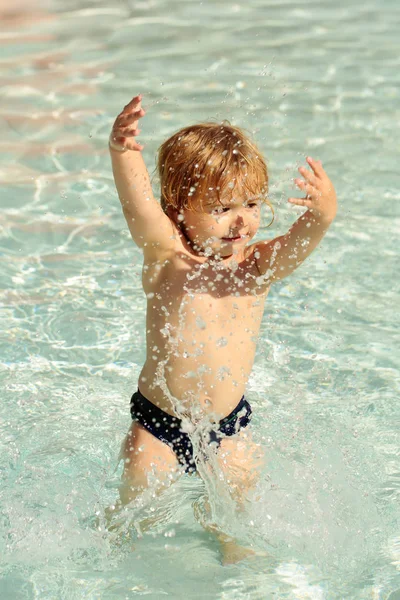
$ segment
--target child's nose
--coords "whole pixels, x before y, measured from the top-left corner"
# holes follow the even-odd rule
[[[234,223],[238,226],[240,226],[244,224],[245,220],[245,213],[239,210],[236,214],[234,218]]]

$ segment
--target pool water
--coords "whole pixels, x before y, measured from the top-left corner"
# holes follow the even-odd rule
[[[20,0],[11,7],[0,2],[2,89],[0,112],[1,249],[0,298],[2,310],[0,436],[0,599],[69,599],[182,598],[231,600],[264,599],[400,599],[400,513],[399,302],[398,253],[400,178],[398,169],[399,109],[399,46],[400,8],[396,1],[252,0],[246,3],[149,0],[120,2],[47,0],[39,5]],[[152,171],[157,146],[177,128],[206,119],[228,119],[250,131],[267,158],[276,218],[271,228],[260,230],[260,238],[283,234],[301,211],[286,202],[294,192],[293,178],[308,154],[322,161],[337,189],[340,207],[337,219],[317,251],[291,277],[273,287],[266,306],[257,357],[247,395],[254,408],[254,435],[266,451],[267,466],[244,522],[228,520],[227,527],[267,553],[231,566],[221,566],[217,544],[194,519],[193,508],[206,492],[200,478],[186,476],[144,509],[156,522],[140,540],[135,525],[143,513],[126,513],[118,535],[104,527],[104,510],[116,500],[121,467],[118,462],[119,447],[130,424],[129,401],[145,356],[145,301],[141,286],[141,254],[131,241],[114,188],[107,149],[107,137],[114,117],[135,93],[142,92],[147,115],[142,125],[145,160]]]

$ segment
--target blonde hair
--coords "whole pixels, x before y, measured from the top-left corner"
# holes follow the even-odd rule
[[[251,198],[260,198],[272,208],[267,198],[268,186],[268,173],[266,164],[259,150],[240,128],[231,125],[227,120],[222,123],[207,122],[194,125],[181,129],[164,142],[158,150],[157,168],[160,180],[161,194],[161,205],[165,213],[169,207],[176,209],[202,210],[205,202],[217,199],[221,203],[221,195],[225,199],[228,189],[232,194],[235,188],[245,193]]]

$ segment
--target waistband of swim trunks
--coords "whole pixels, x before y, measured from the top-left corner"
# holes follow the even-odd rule
[[[242,396],[242,397],[238,404],[234,409],[232,409],[234,410],[221,420],[220,420],[219,424],[221,427],[233,420],[237,415],[244,407],[249,408],[250,408],[250,406],[248,402],[245,397],[246,396]]]
[[[164,411],[145,397],[139,389],[131,396],[131,407],[133,408],[135,403],[139,401],[143,404],[146,411],[150,413],[154,418],[168,416],[171,420],[179,426],[182,422],[180,418],[169,414]],[[219,421],[219,426],[222,427],[232,421],[243,408],[245,408],[251,412],[251,407],[244,395],[243,395],[236,407],[225,417]]]
[[[130,401],[131,409],[131,413],[132,413],[136,405],[141,404],[145,412],[150,415],[157,420],[168,418],[168,421],[172,421],[180,427],[181,421],[178,417],[169,414],[164,411],[145,397],[138,389],[132,396]]]

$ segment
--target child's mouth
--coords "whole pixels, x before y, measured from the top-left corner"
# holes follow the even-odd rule
[[[248,236],[244,235],[237,235],[239,236],[227,237],[221,238],[224,240],[222,241],[232,242],[239,241],[246,238]]]

